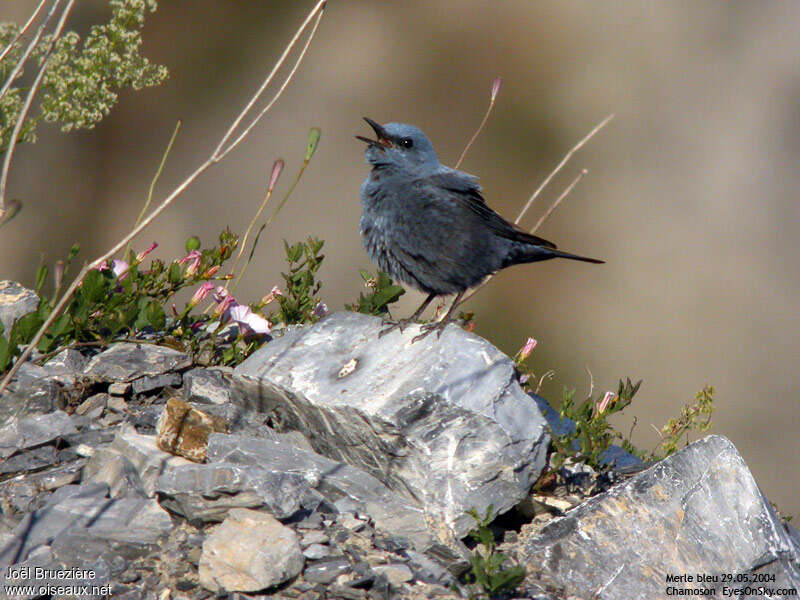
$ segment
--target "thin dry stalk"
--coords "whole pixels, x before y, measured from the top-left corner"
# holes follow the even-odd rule
[[[160,163],[148,189],[148,194],[145,203],[138,216],[134,224],[134,227],[138,225],[146,213],[151,203],[155,187],[163,171],[164,166],[173,146],[178,133],[183,122],[179,119],[176,124],[175,128],[161,159]],[[126,246],[123,258],[128,256],[130,249],[130,241]]]
[[[567,187],[562,193],[551,205],[545,213],[540,218],[535,225],[530,231],[531,234],[535,233],[550,216],[563,200],[572,190],[583,177],[588,173],[588,169],[583,169]]]
[[[249,110],[253,107],[285,60],[290,51],[314,17],[318,15],[318,22],[322,15],[327,0],[320,0],[311,11],[299,28],[267,78],[235,120],[211,155],[201,164],[180,184],[138,225],[108,251],[90,263],[85,264],[78,275],[66,290],[32,340],[0,383],[0,394],[4,391],[20,367],[28,358],[54,320],[58,317],[80,285],[88,271],[96,268],[104,261],[110,258],[132,240],[159,215],[204,172],[213,164],[221,160],[220,151],[239,125]],[[243,137],[239,136],[225,151],[225,155],[242,141]],[[286,84],[283,84],[270,104],[281,94]],[[295,70],[296,66],[286,78],[290,79]],[[257,118],[264,117],[264,111]],[[316,25],[310,36],[316,31]]]
[[[498,77],[494,80],[490,97],[490,102],[486,112],[479,126],[465,147],[454,168],[458,169],[463,161],[466,155],[473,144],[484,127],[490,115],[498,93],[502,84],[502,79]]]
[[[69,0],[62,13],[42,62],[42,65],[29,91],[16,122],[9,143],[3,163],[2,174],[0,174],[0,217],[5,209],[5,194],[9,169],[16,142],[35,95],[40,85],[47,67],[47,62],[61,33],[74,4],[74,0]],[[50,16],[60,0],[56,0],[46,20],[37,33],[38,37],[49,20]],[[19,69],[26,58],[26,56],[18,62],[15,71]],[[34,45],[33,41],[26,52],[27,55]],[[7,84],[16,76],[13,71]]]
[[[44,7],[48,0],[41,0],[41,1],[28,20],[19,32],[4,50],[0,54],[0,63],[4,59],[21,37],[25,35],[32,24],[36,19]],[[60,0],[55,0],[54,7],[57,5]],[[0,94],[1,99],[5,92],[5,89]],[[24,56],[23,61],[24,63]]]
[[[569,160],[575,152],[581,148],[587,142],[599,131],[613,119],[615,115],[611,114],[597,125],[567,153],[562,160],[537,189],[528,201],[514,223],[517,225],[532,203],[544,188]],[[563,200],[572,190],[588,171],[584,168],[579,175],[573,180],[539,220],[530,232],[533,233],[550,217],[553,212]],[[465,303],[489,282],[493,275],[488,275],[481,283],[465,294],[459,303],[460,306]]]
[[[593,129],[568,152],[562,160],[550,174],[545,179],[529,199],[513,223],[519,224],[519,223],[534,201],[551,180],[580,148],[615,117],[615,114],[610,114]]]

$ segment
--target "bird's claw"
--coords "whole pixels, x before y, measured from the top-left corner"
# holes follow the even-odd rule
[[[382,337],[395,329],[399,329],[401,334],[405,327],[411,323],[412,323],[412,319],[400,319],[396,321],[390,321],[386,322],[384,328],[379,332],[378,337]]]
[[[445,319],[440,321],[428,323],[421,325],[421,332],[412,339],[411,343],[413,343],[424,338],[434,331],[437,333],[437,339],[440,338],[443,331],[448,324],[453,321]]]

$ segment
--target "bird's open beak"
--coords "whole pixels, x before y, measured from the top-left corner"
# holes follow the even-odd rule
[[[373,120],[365,116],[364,119],[373,129],[376,135],[376,139],[372,139],[357,135],[356,138],[372,146],[377,146],[387,148],[394,146],[389,138],[387,133],[383,127]]]

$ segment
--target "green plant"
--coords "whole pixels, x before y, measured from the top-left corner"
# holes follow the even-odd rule
[[[229,259],[237,244],[237,237],[227,229],[219,235],[219,245],[209,249],[193,249],[186,256],[167,265],[160,260],[153,260],[147,269],[142,265],[145,257],[157,244],[138,254],[130,252],[128,261],[115,260],[101,268],[89,271],[67,307],[55,320],[38,343],[36,348],[45,355],[67,346],[79,344],[104,344],[148,331],[173,345],[183,346],[190,351],[199,352],[198,338],[194,333],[207,317],[192,314],[192,310],[215,287],[211,283],[224,262]],[[47,266],[40,266],[37,275],[36,290],[40,300],[37,310],[23,316],[14,323],[7,339],[0,335],[0,372],[6,371],[20,351],[20,347],[28,344],[50,313],[61,283],[56,284],[53,298],[44,297],[41,291],[48,272]],[[174,309],[174,317],[167,318],[168,305],[180,290],[201,283],[200,293],[195,294],[180,314]],[[78,247],[74,245],[66,262],[58,270],[61,277],[77,253]],[[191,237],[186,246],[196,246]]]
[[[285,324],[310,323],[316,321],[319,317],[315,312],[320,301],[318,296],[321,284],[316,278],[316,274],[320,267],[325,257],[319,253],[325,243],[313,237],[309,237],[306,242],[301,242],[291,245],[284,241],[287,261],[289,265],[289,271],[281,274],[286,284],[286,292],[278,297],[279,307],[277,318]]]
[[[554,450],[554,465],[557,469],[569,458],[585,463],[600,471],[609,468],[601,464],[601,456],[616,439],[623,440],[623,436],[608,423],[608,417],[623,410],[628,406],[639,389],[642,380],[633,385],[630,379],[619,381],[617,394],[608,392],[597,398],[593,398],[591,394],[583,401],[579,403],[575,401],[575,390],[565,388],[558,409],[561,425],[569,418],[575,425],[562,434],[551,432]]]
[[[166,67],[152,64],[140,54],[141,32],[147,12],[154,12],[158,6],[155,0],[110,0],[111,16],[107,24],[93,25],[83,41],[75,31],[69,31],[54,40],[51,34],[42,36],[31,52],[45,70],[39,92],[40,100],[40,114],[28,118],[23,124],[18,137],[19,141],[34,141],[36,125],[42,119],[48,122],[59,123],[62,131],[84,128],[90,129],[106,116],[117,102],[119,91],[126,88],[139,89],[160,84],[168,76]],[[24,41],[20,36],[20,27],[13,23],[1,23],[0,28],[0,50],[8,48],[8,52],[0,64],[0,81],[5,82],[24,57]],[[22,109],[22,92],[24,88],[12,85],[0,99],[0,155],[8,149],[11,134]],[[23,74],[21,68],[14,75],[15,79]],[[48,57],[48,50],[52,41],[54,47]]]
[[[470,556],[471,569],[465,577],[467,584],[472,587],[470,598],[494,598],[502,594],[512,592],[518,587],[525,578],[526,573],[523,565],[516,565],[509,567],[504,567],[505,563],[509,560],[507,556],[497,550],[497,545],[494,534],[489,526],[491,522],[494,506],[489,504],[483,517],[474,508],[466,512],[476,521],[476,527],[467,534],[478,544]]]
[[[406,291],[401,286],[393,284],[389,276],[378,270],[375,275],[362,269],[360,273],[362,280],[369,291],[367,293],[361,292],[357,301],[352,304],[348,304],[344,307],[349,311],[378,316],[388,315],[389,311],[389,305],[397,301]]]
[[[676,452],[681,438],[685,436],[685,444],[689,444],[689,433],[693,431],[700,433],[708,431],[713,425],[711,419],[714,409],[713,403],[715,390],[713,386],[707,385],[695,395],[694,403],[688,403],[682,407],[679,417],[670,419],[659,431],[662,439],[658,447],[645,456],[647,460],[659,460]]]

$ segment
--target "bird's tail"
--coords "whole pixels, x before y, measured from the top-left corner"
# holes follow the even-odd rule
[[[552,257],[563,258],[581,261],[598,264],[603,264],[606,262],[603,260],[587,257],[565,252],[559,250],[553,249],[547,249]]]
[[[559,258],[563,258],[599,264],[605,263],[605,261],[561,251],[553,247],[527,243],[514,243],[502,264],[502,268],[516,264],[528,263]]]

